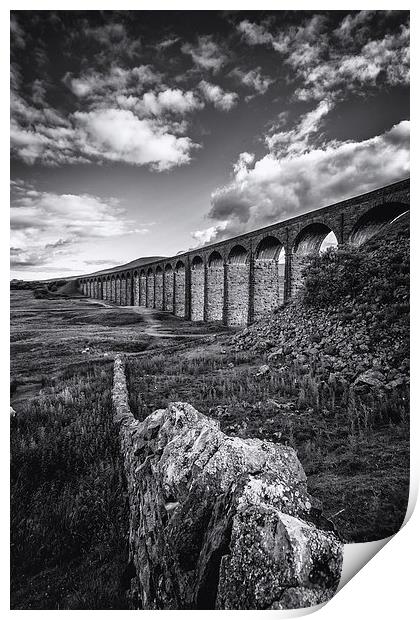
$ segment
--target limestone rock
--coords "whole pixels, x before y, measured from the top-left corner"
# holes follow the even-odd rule
[[[321,528],[306,488],[306,477],[294,450],[289,447],[260,440],[229,437],[220,430],[218,421],[204,416],[187,403],[171,403],[166,410],[157,410],[141,422],[134,419],[129,410],[121,361],[117,359],[113,395],[116,421],[119,425],[127,478],[130,509],[130,557],[136,569],[132,590],[140,596],[136,606],[146,609],[255,609],[296,607],[320,603],[331,597],[339,581],[342,561],[342,546],[335,533]]]

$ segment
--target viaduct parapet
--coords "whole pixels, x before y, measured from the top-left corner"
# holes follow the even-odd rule
[[[76,278],[84,295],[124,306],[137,305],[171,312],[177,316],[194,321],[220,321],[229,326],[248,325],[292,297],[302,283],[302,272],[309,258],[320,251],[323,241],[332,231],[339,245],[358,246],[376,234],[387,224],[409,211],[409,178],[396,183],[234,238],[130,269],[113,270],[108,273]]]

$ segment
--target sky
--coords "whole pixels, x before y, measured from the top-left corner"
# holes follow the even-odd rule
[[[11,277],[27,280],[70,276],[97,271],[146,256],[166,256],[235,236],[409,177],[409,14],[405,11],[229,11],[14,11],[11,15]]]

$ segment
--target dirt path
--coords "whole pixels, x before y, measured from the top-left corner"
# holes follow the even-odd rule
[[[149,308],[134,306],[124,306],[135,313],[140,314],[148,325],[145,330],[145,334],[151,337],[169,339],[173,338],[178,339],[182,338],[197,339],[207,336],[210,333],[203,327],[202,333],[190,334],[192,333],[182,333],[188,327],[188,323],[186,322],[177,321],[175,325],[166,324],[159,319],[157,316],[163,312]]]

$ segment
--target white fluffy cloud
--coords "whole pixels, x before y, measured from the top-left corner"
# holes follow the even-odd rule
[[[356,195],[409,176],[409,121],[402,121],[385,133],[363,141],[333,142],[322,147],[296,153],[292,152],[282,157],[271,153],[257,160],[250,153],[242,153],[234,169],[232,183],[215,191],[211,196],[212,206],[208,216],[213,222],[209,228],[195,233],[194,238],[205,242],[214,241],[264,226],[297,214],[333,203],[349,196]]]
[[[224,111],[230,111],[237,103],[239,98],[237,93],[233,92],[225,91],[219,86],[203,80],[199,83],[199,87],[205,99],[213,104],[218,109]]]
[[[147,165],[159,171],[165,170],[188,163],[191,159],[190,152],[196,145],[187,137],[179,137],[169,133],[164,125],[148,119],[139,119],[130,110],[108,109],[88,112],[79,112],[74,114],[78,132],[82,135],[86,142],[80,144],[86,156],[111,161],[120,161],[137,165]]]
[[[38,265],[48,265],[75,252],[80,242],[132,233],[146,232],[146,229],[134,229],[132,221],[127,220],[125,212],[116,199],[104,199],[90,195],[59,194],[48,192],[41,192],[22,182],[12,182],[11,225],[11,266],[16,269],[29,269]]]
[[[133,110],[140,117],[150,116],[160,117],[169,114],[182,116],[203,108],[205,104],[191,91],[184,91],[177,89],[167,88],[158,92],[149,91],[141,97],[119,95],[116,102],[123,108]]]
[[[139,119],[132,111],[113,108],[74,113],[68,121],[63,119],[63,126],[48,124],[41,118],[29,124],[23,125],[13,119],[11,130],[11,142],[13,151],[25,162],[31,164],[37,161],[50,165],[111,161],[123,162],[140,166],[144,165],[158,171],[166,170],[188,163],[191,158],[191,151],[197,147],[190,138],[176,135],[171,131],[171,127],[157,120],[147,119]]]

